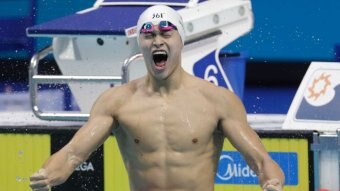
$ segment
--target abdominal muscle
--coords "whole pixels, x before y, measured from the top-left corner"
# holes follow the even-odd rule
[[[182,129],[181,133],[174,133],[173,136],[164,136],[158,132],[146,133],[146,138],[140,133],[136,136],[137,132],[130,129],[122,128],[116,135],[117,141],[127,170],[129,175],[130,185],[131,191],[213,191],[214,187],[214,180],[219,156],[223,142],[223,137],[218,133],[197,133],[196,136],[189,136],[189,133]],[[142,132],[148,131],[147,127]],[[134,137],[141,137],[138,140]],[[172,129],[169,125],[167,128]]]
[[[125,164],[129,175],[131,191],[199,191],[213,191],[216,164],[215,162],[209,153],[197,156],[197,154],[191,153],[180,153],[168,151],[164,152],[160,151],[161,152],[144,153],[137,156],[125,157]]]
[[[118,128],[115,134],[130,180],[130,187],[132,191],[212,191],[214,188],[214,180],[218,161],[222,147],[224,136],[218,129],[218,115],[215,109],[215,104],[202,93],[203,90],[198,89],[196,84],[191,88],[180,89],[165,98],[158,95],[147,95],[143,92],[136,92],[116,111],[115,120],[117,120]]]

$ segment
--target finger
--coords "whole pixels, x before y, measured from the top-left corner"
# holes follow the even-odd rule
[[[263,185],[263,190],[266,191],[280,191],[282,190],[282,186],[281,182],[277,179],[272,179],[268,181]]]
[[[39,188],[37,189],[32,189],[32,191],[49,191],[49,188]]]
[[[268,188],[263,191],[280,191],[275,189],[270,188]]]
[[[44,169],[39,169],[39,171],[33,174],[30,178],[31,181],[38,180],[46,179],[46,173]]]
[[[44,187],[48,185],[45,180],[40,180],[42,181],[33,181],[30,183],[30,187],[33,188],[37,188]]]
[[[37,182],[32,182],[30,185],[31,189],[34,191],[47,191],[51,188],[50,187],[48,184],[47,185],[45,181],[39,181]]]
[[[47,187],[42,187],[44,188],[37,188],[31,190],[33,191],[48,191],[51,189]]]
[[[271,188],[267,188],[269,189],[265,189],[265,191],[280,191],[282,190]]]
[[[32,174],[34,175],[30,176],[30,181],[37,181],[42,180],[47,178],[43,175],[36,173],[37,174]]]
[[[269,185],[267,185],[264,189],[264,191],[281,191],[282,190],[281,186]]]

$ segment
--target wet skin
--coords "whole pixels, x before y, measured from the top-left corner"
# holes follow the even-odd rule
[[[204,86],[196,86],[195,82],[190,82],[185,84],[169,95],[163,96],[158,93],[148,92],[144,79],[140,79],[120,89],[126,88],[128,93],[123,95],[130,95],[118,110],[115,117],[117,126],[115,133],[124,161],[128,171],[133,190],[174,190],[178,189],[187,190],[213,190],[213,185],[217,162],[223,141],[223,133],[218,127],[219,120],[213,104],[203,90]],[[209,83],[196,81],[200,83],[210,86]],[[190,80],[191,76],[185,76]],[[140,86],[136,89],[134,86]]]
[[[150,36],[140,35],[140,45],[148,72],[146,76],[121,86],[109,89],[100,96],[92,108],[89,120],[66,146],[48,160],[39,172],[31,177],[31,187],[37,190],[43,190],[51,186],[63,183],[70,175],[76,166],[83,161],[114,132],[129,175],[131,190],[136,191],[209,191],[214,190],[214,180],[219,156],[224,138],[228,139],[243,155],[252,169],[256,172],[259,177],[260,184],[265,186],[264,190],[271,187],[275,190],[281,190],[284,179],[282,171],[268,155],[255,132],[247,125],[246,113],[241,102],[234,94],[229,91],[186,73],[181,66],[181,50],[183,46],[178,31],[169,31],[169,33],[162,33],[158,31]],[[166,60],[155,61],[153,55],[156,52],[166,53]]]

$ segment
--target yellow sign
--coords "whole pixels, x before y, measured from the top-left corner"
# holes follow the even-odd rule
[[[43,163],[50,155],[50,135],[34,134],[9,134],[0,134],[0,152],[2,156],[0,159],[0,191],[8,191],[12,190],[29,191],[29,176],[34,172],[40,168]],[[278,162],[283,164],[287,183],[285,187],[285,191],[305,191],[309,190],[309,158],[308,143],[307,139],[299,138],[300,139],[277,138],[261,138],[262,141],[268,152],[274,156]],[[242,166],[242,163],[236,165],[235,172],[227,172],[224,165],[235,165],[227,163],[230,158],[222,157],[223,154],[233,154],[233,156],[238,156],[237,152],[227,140],[225,140],[221,157],[219,170],[224,170],[225,173],[217,174],[215,183],[215,191],[223,191],[227,190],[240,191],[262,191],[258,184],[252,181],[256,178],[249,167]],[[104,144],[104,191],[129,191],[129,186],[128,176],[117,144],[115,139],[112,135]],[[241,184],[237,182],[240,177],[243,183],[246,182],[246,184]],[[232,180],[233,185],[227,181]],[[287,161],[285,160],[292,160],[296,162]],[[233,162],[237,161],[234,157]],[[286,168],[290,169],[285,171]]]
[[[36,170],[40,168],[43,163],[50,155],[50,135],[32,134],[10,134],[0,134],[0,151],[1,155],[0,160],[0,191],[30,191],[29,184],[29,176],[33,174]]]
[[[295,164],[282,168],[290,168],[289,170],[293,172],[292,168],[296,170],[296,172],[291,174],[285,173],[286,179],[292,185],[286,185],[284,191],[309,190],[309,180],[308,157],[309,159],[308,150],[308,143],[307,139],[270,138],[261,138],[262,142],[269,153],[274,153],[274,156],[278,157],[282,156],[280,163],[288,165],[288,160],[293,157],[288,158],[285,156],[291,156],[296,157]],[[122,191],[129,190],[128,177],[116,142],[114,137],[110,137],[105,143],[104,150],[105,191]],[[238,191],[262,191],[258,183],[246,184],[220,184],[215,183],[215,191],[223,191],[227,190]],[[232,152],[237,150],[225,139],[223,150],[223,152]],[[251,172],[243,171],[250,174]]]

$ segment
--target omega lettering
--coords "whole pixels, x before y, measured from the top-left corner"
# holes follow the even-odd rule
[[[91,162],[86,163],[88,162],[84,162],[82,163],[74,170],[79,171],[94,171],[94,168]]]

